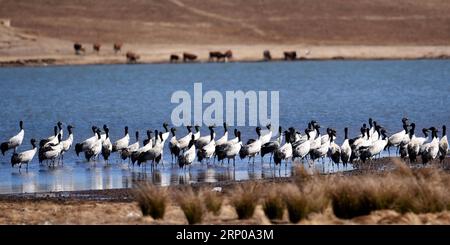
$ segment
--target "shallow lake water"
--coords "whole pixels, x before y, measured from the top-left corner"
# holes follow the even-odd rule
[[[30,149],[29,139],[34,138],[39,139],[50,136],[57,121],[74,125],[74,141],[79,142],[92,135],[90,126],[108,124],[113,141],[123,136],[123,126],[129,126],[131,136],[139,129],[143,139],[147,129],[162,129],[162,123],[166,121],[170,123],[172,110],[176,105],[169,100],[175,91],[184,90],[192,94],[194,82],[202,82],[203,91],[216,90],[225,95],[225,91],[280,91],[280,124],[286,128],[290,126],[303,130],[312,118],[320,123],[323,130],[328,126],[338,130],[338,143],[342,143],[344,127],[349,127],[351,137],[357,135],[359,127],[371,117],[393,133],[401,130],[401,118],[406,116],[416,123],[418,128],[434,126],[439,127],[450,122],[450,60],[418,60],[414,61],[327,61],[247,63],[198,64],[107,65],[13,68],[0,68],[0,141],[4,141],[18,132],[18,121],[23,119],[25,126],[25,139],[18,151]],[[53,168],[39,165],[36,157],[30,164],[28,171],[12,169],[10,163],[11,151],[5,156],[0,156],[0,193],[11,193],[99,189],[131,187],[138,180],[146,180],[159,185],[164,185],[266,178],[291,176],[292,164],[275,168],[268,164],[268,157],[263,164],[257,156],[255,165],[249,165],[246,160],[236,160],[236,167],[226,164],[194,164],[189,171],[171,165],[169,150],[166,145],[163,165],[153,171],[129,167],[126,161],[122,163],[114,153],[108,166],[101,160],[96,163],[86,163],[81,157],[77,157],[73,148],[65,155],[64,165]],[[344,171],[332,165],[318,163],[312,167],[325,172]],[[254,127],[241,126],[243,141],[255,137]],[[186,134],[186,128],[179,128],[177,132],[180,137]],[[223,134],[222,127],[217,127],[217,138]],[[207,127],[202,127],[202,135],[207,133]]]

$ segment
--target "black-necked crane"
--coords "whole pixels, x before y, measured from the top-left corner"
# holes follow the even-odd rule
[[[5,154],[8,150],[13,149],[13,150],[15,154],[17,147],[21,145],[23,141],[24,137],[24,133],[25,133],[23,125],[23,121],[20,121],[19,124],[20,131],[14,136],[9,139],[8,141],[1,143],[0,147],[1,149],[2,155],[6,155]]]
[[[29,162],[31,162],[35,155],[37,150],[36,144],[36,140],[35,139],[31,139],[30,142],[32,146],[32,149],[19,153],[14,153],[11,158],[11,164],[13,168],[15,165],[19,165],[19,170],[23,164],[26,164],[27,171]]]

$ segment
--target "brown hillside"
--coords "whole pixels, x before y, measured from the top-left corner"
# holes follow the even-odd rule
[[[111,43],[117,40],[129,43],[144,44],[267,44],[325,44],[338,45],[342,44],[373,45],[450,45],[450,0],[323,0],[319,1],[305,0],[169,0],[135,0],[131,1],[115,0],[64,0],[0,0],[0,18],[11,19],[11,26],[20,28],[33,35],[83,42],[106,42]]]

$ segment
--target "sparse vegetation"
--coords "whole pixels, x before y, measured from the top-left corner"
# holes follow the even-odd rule
[[[239,185],[233,190],[233,194],[231,197],[231,202],[235,209],[239,219],[247,219],[252,217],[254,213],[260,194],[259,192],[260,190],[259,186],[255,183],[249,183],[247,184]]]
[[[156,187],[152,185],[148,184],[140,184],[136,190],[136,199],[141,210],[144,216],[150,216],[155,219],[162,219],[164,216],[167,204],[167,195],[165,189]]]
[[[272,189],[268,195],[265,198],[262,205],[264,212],[268,219],[273,220],[278,219],[278,220],[282,219],[284,210],[284,204],[280,192],[279,194],[279,189],[275,187],[272,187]]]
[[[201,198],[200,198],[198,194],[194,193],[190,187],[189,189],[182,192],[181,191],[177,198],[178,199],[178,203],[184,214],[189,224],[196,224],[201,222],[203,218],[204,213],[204,209]]]
[[[212,212],[216,216],[220,214],[221,206],[222,206],[223,198],[222,194],[218,193],[214,191],[208,189],[207,191],[206,189],[202,191],[202,194],[205,205],[208,211]]]
[[[357,216],[366,215],[376,210],[390,209],[402,213],[412,212],[415,213],[431,213],[443,211],[450,207],[450,190],[448,187],[450,183],[450,179],[449,175],[434,167],[412,170],[406,167],[401,163],[397,163],[397,168],[393,171],[377,175],[353,176],[340,179],[333,177],[333,186],[335,187],[330,189],[329,194],[335,215],[340,218],[352,218]]]
[[[177,201],[189,224],[201,223],[206,210],[219,217],[224,200],[234,208],[239,219],[249,219],[253,217],[256,206],[260,203],[265,215],[271,220],[279,220],[283,219],[284,210],[287,210],[289,221],[295,223],[309,218],[311,213],[323,213],[328,207],[339,219],[350,219],[360,216],[368,215],[377,210],[394,210],[399,216],[408,213],[422,214],[443,212],[450,209],[450,174],[434,167],[411,169],[403,163],[396,163],[395,169],[389,171],[356,175],[321,175],[310,172],[301,167],[295,170],[295,175],[292,183],[265,184],[264,189],[260,184],[253,182],[233,185],[223,193],[214,192],[209,189],[202,189],[197,193],[188,188],[176,195]],[[144,215],[149,215],[156,219],[163,218],[168,199],[164,188],[157,188],[147,185],[137,188],[137,201]]]
[[[284,199],[288,212],[289,221],[293,223],[297,223],[301,220],[307,217],[310,213],[319,212],[323,211],[328,205],[328,201],[325,197],[325,193],[323,189],[324,185],[316,185],[316,183],[311,182],[307,182],[300,188],[296,186],[292,185],[286,186],[284,193]]]

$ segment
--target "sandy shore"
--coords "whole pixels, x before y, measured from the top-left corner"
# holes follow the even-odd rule
[[[22,202],[4,201],[0,201],[0,220],[0,224],[131,224],[187,224],[186,218],[179,206],[172,204],[168,206],[165,216],[162,220],[156,220],[147,216],[143,216],[136,202],[110,202],[88,201],[44,201],[34,202],[28,201]],[[375,211],[369,215],[362,216],[347,220],[340,219],[334,216],[330,207],[323,212],[310,215],[308,219],[302,220],[299,224],[450,224],[450,212],[446,211],[438,213],[422,214],[414,214],[412,213],[400,214],[394,211],[388,210]],[[257,206],[253,217],[247,220],[238,220],[236,212],[226,199],[221,209],[219,215],[216,216],[211,213],[206,214],[204,218],[203,224],[272,224],[265,216],[261,205]],[[278,224],[289,224],[286,211],[282,220],[275,222]]]
[[[317,60],[370,60],[437,59],[446,59],[450,58],[450,46],[317,46],[295,45],[254,45],[250,46],[244,45],[219,45],[203,46],[185,45],[148,45],[130,44],[125,46],[125,50],[129,50],[141,55],[137,63],[145,64],[158,63],[169,63],[169,58],[171,54],[177,54],[181,57],[183,52],[188,52],[198,55],[198,59],[193,63],[203,63],[208,62],[209,51],[219,50],[224,51],[229,49],[233,51],[233,58],[229,62],[252,62],[263,61],[262,54],[264,50],[270,50],[273,61],[278,61],[283,60],[283,51],[297,51],[298,61]],[[99,64],[126,64],[125,51],[116,55],[110,50],[103,50],[98,54],[89,50],[84,54],[80,55],[76,55],[72,52],[70,42],[64,46],[60,46],[61,51],[58,53],[48,52],[50,53],[31,52],[28,54],[16,54],[12,52],[7,54],[0,55],[0,66],[35,66],[58,65],[76,65]],[[184,63],[180,61],[176,63]]]
[[[116,54],[113,50],[113,43],[103,43],[99,53],[94,52],[91,44],[84,43],[86,51],[80,55],[75,55],[73,48],[73,42],[64,40],[27,34],[19,28],[0,26],[0,66],[31,66],[64,65],[107,64],[122,64],[127,63],[125,53],[131,51],[140,55],[139,63],[168,63],[171,54],[175,54],[181,57],[183,52],[195,54],[199,57],[195,62],[208,62],[209,51],[221,51],[232,50],[233,54],[232,62],[239,62],[262,61],[264,50],[270,50],[273,61],[283,60],[283,51],[296,51],[298,60],[330,60],[341,59],[348,60],[359,59],[363,60],[394,59],[443,59],[450,58],[450,46],[383,46],[361,45],[324,45],[288,44],[234,44],[230,45],[222,44],[207,45],[183,44],[151,44],[125,43],[120,53]]]

